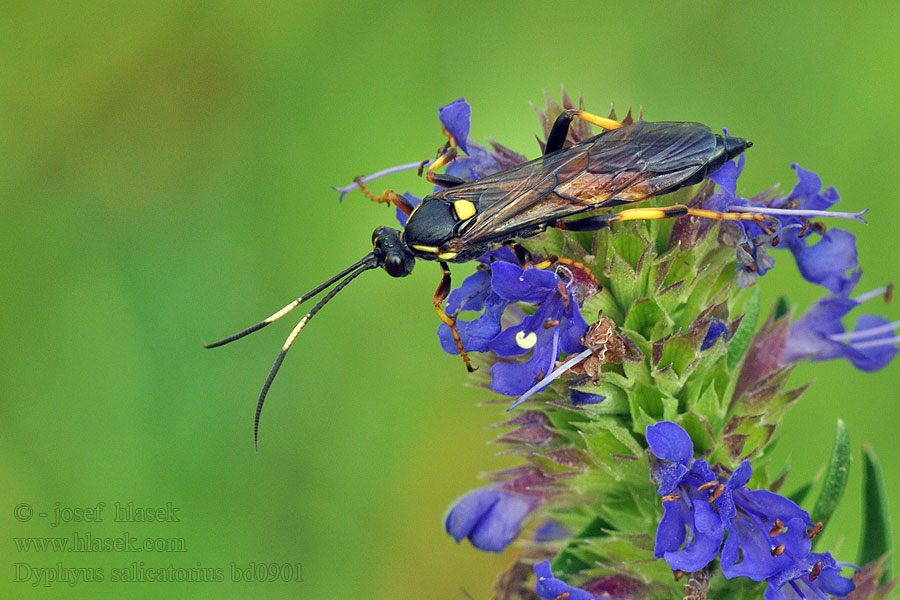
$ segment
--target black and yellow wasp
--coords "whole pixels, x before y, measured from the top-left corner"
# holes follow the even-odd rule
[[[453,318],[442,307],[451,285],[449,264],[471,261],[492,248],[536,235],[549,227],[580,231],[601,229],[616,221],[678,217],[688,215],[714,219],[766,221],[769,217],[754,213],[724,213],[678,205],[661,208],[631,208],[610,214],[610,208],[641,202],[697,183],[752,145],[748,140],[714,133],[707,125],[691,122],[635,122],[628,125],[579,110],[566,110],[554,121],[542,157],[471,182],[436,172],[457,156],[457,141],[444,129],[449,139],[427,171],[426,179],[442,187],[414,207],[402,196],[390,190],[378,197],[367,191],[358,178],[361,188],[372,200],[393,204],[410,216],[403,230],[379,226],[372,235],[373,252],[259,323],[206,347],[216,347],[232,342],[269,325],[330,286],[337,284],[299,321],[286,340],[263,386],[256,409],[254,436],[258,439],[259,417],[269,389],[290,347],[311,318],[335,295],[362,272],[379,267],[395,278],[410,275],[418,258],[438,262],[444,274],[432,301],[441,319],[449,325],[468,369],[473,370]],[[604,129],[600,135],[563,147],[573,118],[581,118]]]

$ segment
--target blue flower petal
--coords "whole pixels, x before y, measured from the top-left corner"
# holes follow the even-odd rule
[[[472,110],[465,98],[461,98],[439,109],[439,117],[441,122],[444,126],[456,139],[459,146],[467,153],[468,136],[470,131]]]
[[[495,486],[491,486],[470,492],[457,502],[449,512],[445,520],[446,529],[458,543],[464,538],[468,537],[473,545],[482,550],[493,552],[501,552],[517,537],[525,520],[540,504],[537,499],[515,494]]]
[[[550,271],[541,269],[532,269],[524,270],[516,264],[503,262],[495,264],[492,270],[492,279],[491,286],[495,293],[508,300],[535,303],[543,302],[549,294],[557,290],[558,275]]]
[[[565,597],[569,600],[594,600],[594,596],[585,590],[568,585],[563,581],[554,577],[552,572],[550,560],[535,564],[534,569],[537,581],[535,590],[540,597],[546,600],[556,600],[561,597]]]
[[[835,188],[830,187],[824,194],[820,194],[822,186],[822,180],[815,172],[805,169],[794,163],[792,167],[797,174],[798,182],[788,197],[788,201],[793,201],[799,209],[810,210],[826,210],[838,202],[840,198]]]
[[[667,459],[687,466],[693,457],[693,443],[688,433],[679,425],[670,421],[662,421],[646,428],[646,437],[652,451],[658,458]]]
[[[570,390],[570,400],[574,406],[581,406],[598,404],[605,400],[606,396],[598,394],[589,393],[574,389]]]
[[[830,229],[816,244],[809,246],[804,243],[800,244],[794,252],[798,267],[805,280],[824,286],[835,294],[845,290],[849,277],[846,272],[858,268],[856,237],[849,232],[839,229]]]
[[[858,369],[869,372],[880,370],[889,364],[898,353],[898,347],[888,344],[857,349],[850,345],[846,356]],[[859,317],[855,331],[860,331],[890,324],[888,320],[882,317],[871,315],[863,315]],[[892,338],[891,332],[885,332],[884,334],[867,338],[863,341],[874,342],[881,338]]]
[[[707,177],[723,188],[733,197],[736,193],[737,180],[741,174],[744,168],[746,160],[746,155],[741,154],[737,161],[730,161],[726,163],[720,168]]]
[[[705,351],[712,347],[719,338],[720,337],[729,333],[728,325],[724,321],[717,319],[713,319],[710,325],[704,340],[701,345],[701,351]]]

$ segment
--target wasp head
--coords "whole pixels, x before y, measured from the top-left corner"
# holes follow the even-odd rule
[[[372,238],[377,265],[383,267],[387,273],[394,277],[404,277],[411,273],[415,264],[415,257],[402,241],[398,230],[386,227],[380,227],[374,231]]]

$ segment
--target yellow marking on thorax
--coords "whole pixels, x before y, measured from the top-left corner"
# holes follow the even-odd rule
[[[442,260],[451,260],[457,256],[459,252],[453,251],[446,251],[439,254],[438,253],[438,258]]]
[[[468,200],[458,200],[453,203],[454,209],[459,219],[464,221],[474,216],[477,212],[475,204]]]
[[[411,247],[416,250],[420,251],[434,254],[438,254],[440,250],[435,246],[417,245],[413,244]]]

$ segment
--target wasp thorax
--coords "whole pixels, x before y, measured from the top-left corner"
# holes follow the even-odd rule
[[[380,227],[373,232],[374,253],[378,262],[378,266],[383,267],[392,277],[401,277],[409,275],[412,271],[415,264],[415,257],[406,247],[400,238],[400,234],[398,230],[386,227]]]

